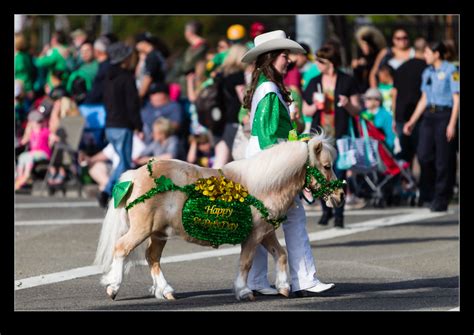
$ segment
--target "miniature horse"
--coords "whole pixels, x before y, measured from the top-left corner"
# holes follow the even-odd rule
[[[175,185],[182,186],[194,183],[197,179],[220,175],[218,170],[200,167],[178,160],[160,160],[153,163],[149,172],[146,166],[125,172],[119,181],[133,181],[133,189],[116,209],[111,199],[103,224],[100,239],[94,264],[99,265],[104,273],[101,283],[105,286],[108,296],[114,299],[121,285],[124,269],[124,262],[131,252],[144,241],[149,240],[145,255],[150,268],[153,281],[152,291],[157,299],[174,299],[173,290],[164,277],[160,264],[160,259],[169,234],[170,229],[187,241],[210,247],[210,242],[195,239],[187,234],[182,225],[182,209],[188,195],[177,191],[168,191],[157,195],[127,210],[125,206],[155,186],[154,179],[163,175],[172,180]],[[225,177],[244,186],[250,194],[262,201],[270,214],[269,218],[281,218],[293,204],[295,196],[302,190],[305,184],[307,165],[317,168],[328,182],[336,179],[332,166],[335,156],[335,150],[323,133],[312,137],[308,142],[296,141],[283,142],[261,152],[251,158],[230,162],[221,169]],[[261,243],[272,255],[276,263],[277,272],[275,286],[279,293],[288,297],[290,288],[287,272],[287,255],[285,249],[278,242],[274,227],[262,218],[260,213],[253,207],[251,207],[253,228],[249,236],[241,245],[239,272],[234,283],[234,291],[237,299],[254,300],[252,292],[247,285],[247,278],[257,246]],[[325,199],[328,207],[336,207],[342,205],[344,196],[343,188],[336,188]],[[315,178],[311,177],[310,189],[317,190],[319,185]]]

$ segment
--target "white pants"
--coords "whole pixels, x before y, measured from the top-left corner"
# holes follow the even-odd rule
[[[306,289],[316,285],[319,281],[316,276],[316,269],[309,239],[306,229],[306,217],[304,208],[300,198],[296,195],[295,202],[290,208],[287,213],[287,219],[282,225],[287,249],[292,291],[296,291]],[[258,245],[256,252],[248,278],[248,287],[253,290],[258,290],[264,288],[270,287],[267,275],[268,269],[268,257],[266,249],[262,245]],[[251,136],[246,151],[246,158],[249,158],[261,151],[257,136]]]
[[[309,239],[306,229],[306,220],[305,211],[301,199],[297,196],[295,199],[295,204],[291,207],[287,213],[287,220],[282,225],[287,249],[292,291],[307,289],[317,284],[319,281],[316,276],[316,269]],[[263,288],[270,287],[267,275],[268,269],[268,258],[266,249],[261,244],[257,248],[248,279],[248,287],[253,290],[258,290]]]

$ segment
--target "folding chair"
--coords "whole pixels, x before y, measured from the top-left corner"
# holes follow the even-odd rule
[[[70,165],[73,169],[72,174],[75,183],[78,187],[78,193],[80,198],[82,191],[82,183],[80,179],[80,167],[77,163],[77,155],[84,127],[85,121],[83,117],[81,115],[77,116],[67,116],[61,119],[57,133],[61,140],[55,144],[51,158],[48,166],[48,170],[52,167],[55,162],[58,152],[62,150],[68,156]],[[41,187],[41,192],[43,192],[47,183],[48,174],[46,174]],[[64,156],[63,158],[63,164],[64,162]]]

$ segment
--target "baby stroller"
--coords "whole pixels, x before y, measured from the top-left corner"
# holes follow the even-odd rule
[[[376,149],[378,164],[374,165],[372,169],[359,169],[355,168],[351,169],[352,173],[352,177],[349,182],[357,196],[366,198],[376,207],[382,208],[386,205],[396,204],[397,197],[405,197],[411,206],[415,206],[416,200],[416,182],[410,170],[410,164],[402,160],[397,160],[393,155],[385,142],[386,137],[382,130],[376,128],[372,122],[365,120],[367,134]],[[362,122],[357,122],[359,133],[364,135],[364,130],[362,127]]]

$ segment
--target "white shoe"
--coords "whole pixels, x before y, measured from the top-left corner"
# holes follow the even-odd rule
[[[261,289],[257,290],[255,290],[253,291],[263,295],[277,295],[279,294],[277,290],[273,288],[269,287]]]
[[[317,284],[310,288],[296,291],[294,293],[296,297],[307,297],[314,296],[320,293],[325,292],[335,287],[334,283],[327,284],[320,282],[317,283]]]
[[[304,290],[305,291],[315,293],[321,293],[329,290],[335,287],[335,285],[336,284],[332,283],[327,284],[322,282],[319,282],[314,286]]]

